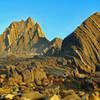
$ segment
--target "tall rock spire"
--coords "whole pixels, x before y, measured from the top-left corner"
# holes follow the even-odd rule
[[[22,20],[18,22],[15,22],[11,23],[9,27],[7,28],[6,29],[3,33],[4,34],[0,36],[2,38],[3,36],[3,39],[1,39],[2,44],[1,42],[2,46],[1,44],[0,46],[2,49],[3,50],[9,51],[12,52],[22,52],[26,51],[24,52],[29,51],[27,52],[31,51],[35,53],[39,52],[37,53],[39,53],[43,52],[43,48],[45,48],[45,43],[46,45],[50,42],[45,38],[45,36],[38,22],[35,25],[35,23],[31,17],[29,17],[26,21]]]

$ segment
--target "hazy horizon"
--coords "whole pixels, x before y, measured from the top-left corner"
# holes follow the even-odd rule
[[[51,40],[56,37],[62,38],[62,39],[68,35],[72,32],[87,18],[94,13],[100,11],[100,5],[99,7],[100,1],[98,0],[95,2],[96,1],[86,0],[83,1],[79,0],[36,0],[38,1],[34,0],[1,0],[0,3],[0,10],[1,14],[0,19],[0,34],[2,34],[5,29],[14,21],[26,20],[28,17],[32,17],[35,22],[39,22],[41,27],[44,32],[44,33],[49,40]]]

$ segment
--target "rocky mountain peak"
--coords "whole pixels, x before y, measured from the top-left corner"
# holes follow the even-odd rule
[[[28,17],[27,21],[26,19],[26,24],[30,24],[29,23],[33,25],[35,25],[35,23],[31,17]]]
[[[41,28],[39,23],[37,21],[36,25],[35,23],[31,17],[29,17],[26,21],[22,20],[18,22],[12,22],[9,27],[6,28],[6,29],[0,37],[1,41],[0,39],[0,47],[3,49],[1,50],[0,51],[6,51],[4,50],[11,52],[22,52],[33,51],[35,54],[38,50],[38,53],[40,53],[44,50],[42,49],[45,48],[45,44],[48,45],[49,41],[46,39],[44,34]],[[44,45],[41,47],[40,49],[40,45]]]
[[[39,22],[36,22],[35,27],[36,25],[36,31],[37,33],[40,38],[44,38],[45,36],[40,26]]]

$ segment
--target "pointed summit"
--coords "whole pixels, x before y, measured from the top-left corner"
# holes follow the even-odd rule
[[[31,23],[35,25],[35,23],[31,17],[28,17],[28,20],[27,18],[26,23]]]
[[[35,25],[36,27],[36,31],[38,35],[40,38],[44,38],[45,36],[41,28],[39,23],[37,21]]]
[[[34,20],[30,17],[28,17],[26,21],[32,21]]]
[[[39,22],[36,22],[35,26],[36,24],[36,28],[42,29],[41,28]]]
[[[35,22],[37,23],[35,24],[40,26],[39,22]]]

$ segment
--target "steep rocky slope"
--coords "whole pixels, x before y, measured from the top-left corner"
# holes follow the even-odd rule
[[[32,18],[29,17],[26,21],[22,20],[19,22],[15,22],[11,23],[11,25],[4,31],[2,35],[0,35],[0,51],[3,52],[1,51],[6,51],[16,53],[23,53],[27,52],[27,53],[32,51],[33,55],[34,53],[38,54],[36,53],[40,54],[43,53],[43,49],[47,46],[48,46],[49,42],[46,38],[38,22],[36,23],[34,22]]]
[[[69,64],[70,65],[74,68],[76,68],[77,67],[79,72],[82,73],[87,73],[85,72],[89,73],[97,71],[100,71],[100,13],[96,13],[94,14],[84,21],[81,26],[80,26],[71,34],[63,40],[61,54],[68,60]]]

